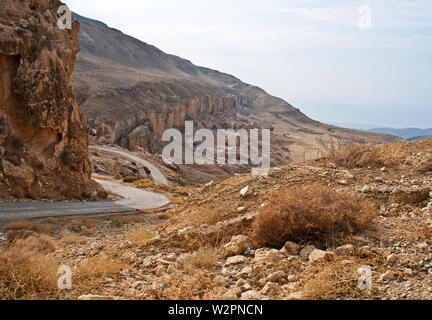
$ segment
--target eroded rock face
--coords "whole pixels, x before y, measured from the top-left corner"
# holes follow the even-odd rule
[[[132,150],[140,149],[151,152],[161,152],[162,146],[161,139],[164,131],[171,128],[184,129],[185,121],[194,120],[197,127],[210,129],[223,128],[231,128],[233,125],[231,120],[236,112],[242,112],[252,102],[247,97],[237,96],[193,96],[181,99],[175,102],[165,101],[169,98],[164,96],[165,93],[155,84],[151,93],[148,93],[159,105],[153,108],[143,106],[142,110],[135,110],[132,115],[126,113],[118,116],[114,121],[107,121],[97,118],[104,112],[99,112],[97,108],[88,114],[89,126],[96,128],[96,135],[102,143],[119,144]],[[146,87],[142,84],[141,91],[147,91]],[[117,104],[121,106],[121,100]],[[190,91],[188,94],[193,95]]]
[[[0,175],[2,179],[0,187],[0,199],[14,198],[87,198],[92,196],[90,190],[98,190],[97,186],[92,183],[90,178],[92,167],[87,154],[88,141],[84,118],[76,103],[75,93],[70,83],[79,46],[77,36],[80,24],[74,20],[72,30],[60,30],[57,26],[58,17],[57,10],[63,3],[53,0],[24,1],[14,0],[2,0],[0,4],[0,145],[2,149],[0,161]]]

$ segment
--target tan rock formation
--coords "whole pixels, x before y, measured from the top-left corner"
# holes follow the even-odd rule
[[[70,84],[76,57],[79,47],[77,35],[79,30],[79,23],[74,20],[72,29],[60,30],[57,26],[58,17],[57,10],[63,4],[59,1],[45,0],[34,1],[2,0],[0,4],[0,145],[3,149],[0,161],[0,172],[4,179],[0,186],[0,198],[19,197],[42,198],[87,198],[93,196],[89,191],[99,189],[91,181],[90,177],[92,168],[87,153],[88,141],[83,114],[77,106],[74,91]]]

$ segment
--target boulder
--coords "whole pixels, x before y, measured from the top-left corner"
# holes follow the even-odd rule
[[[230,242],[225,245],[224,248],[225,252],[227,256],[233,256],[240,255],[245,252],[248,248],[252,248],[253,244],[249,237],[243,235],[239,235],[237,236],[233,236],[230,241]]]

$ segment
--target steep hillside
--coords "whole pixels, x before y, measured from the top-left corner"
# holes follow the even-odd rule
[[[281,99],[272,96],[256,86],[249,85],[230,75],[206,68],[196,66],[189,61],[165,53],[154,47],[108,27],[104,24],[75,15],[82,22],[79,37],[81,52],[78,58],[73,83],[77,93],[78,102],[84,113],[92,133],[100,143],[114,143],[133,150],[141,149],[154,153],[160,153],[162,146],[160,139],[165,129],[173,127],[182,128],[185,120],[194,120],[198,126],[212,129],[221,128],[273,128],[272,141],[272,157],[274,165],[313,158],[320,154],[320,140],[331,136],[337,141],[386,143],[400,141],[401,139],[383,134],[367,133],[326,125],[310,119],[300,111]]]
[[[92,169],[87,150],[88,142],[83,114],[76,104],[75,94],[70,82],[74,68],[76,55],[79,50],[78,38],[79,22],[74,22],[72,30],[60,30],[57,26],[57,9],[63,4],[59,1],[32,1],[2,0],[0,4],[0,181],[0,199],[23,198],[46,198],[53,199],[76,198],[90,198],[98,189],[90,179]]]

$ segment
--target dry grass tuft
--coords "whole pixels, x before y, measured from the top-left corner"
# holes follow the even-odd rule
[[[18,239],[13,242],[9,248],[8,254],[12,256],[19,256],[27,252],[32,253],[36,252],[37,253],[46,253],[56,251],[57,247],[54,241],[48,236],[44,234],[39,235],[32,235],[26,238],[22,239]]]
[[[150,291],[154,299],[184,300],[216,299],[221,299],[223,294],[226,290],[225,286],[217,285],[215,284],[208,271],[200,269],[191,274],[175,273],[169,276],[167,281],[170,285],[163,288],[156,288]]]
[[[151,231],[147,230],[140,230],[138,231],[133,231],[128,234],[128,239],[134,242],[142,243],[147,241],[155,237],[155,233]]]
[[[18,239],[8,248],[0,253],[0,299],[6,300],[29,299],[54,299],[58,297],[57,284],[57,274],[58,262],[47,254],[55,250],[55,244],[48,236],[44,235],[35,236],[33,235],[25,239]]]
[[[116,274],[121,270],[127,266],[126,264],[117,259],[107,257],[97,256],[82,260],[74,271],[74,277],[78,280],[86,281],[94,279],[100,279],[102,282],[106,276],[112,276]]]
[[[130,214],[128,215],[118,215],[110,216],[108,220],[115,221],[114,224],[120,226],[130,224],[141,223],[146,221],[146,216],[142,214]]]
[[[144,188],[142,189],[149,188],[150,188],[154,186],[154,182],[150,179],[141,179],[139,180],[134,182],[134,186],[138,188]]]
[[[79,238],[76,234],[69,232],[71,231],[66,230],[62,230],[59,234],[59,243],[62,244],[70,245],[73,244],[83,244],[87,243],[87,240],[83,238]]]
[[[180,263],[180,267],[185,270],[193,272],[199,269],[209,269],[214,268],[217,264],[218,256],[217,249],[210,247],[201,247],[199,250],[185,257]]]
[[[378,293],[374,287],[373,282],[370,290],[362,290],[357,286],[361,275],[357,272],[361,266],[373,265],[372,260],[364,260],[355,258],[352,260],[343,260],[339,259],[331,262],[321,262],[310,268],[302,275],[302,298],[308,300],[325,300],[348,299],[378,299]]]
[[[38,221],[24,221],[20,222],[13,222],[6,225],[3,227],[7,230],[27,230],[42,234],[48,234],[52,232],[55,228],[56,227],[49,223],[42,223]]]
[[[265,207],[261,208],[253,227],[253,238],[259,246],[266,246],[280,248],[288,241],[303,243],[310,242],[322,247],[326,247],[340,243],[344,236],[361,232],[368,229],[376,211],[368,201],[360,199],[348,193],[340,192],[323,185],[314,185],[303,187],[292,187],[286,193],[274,192],[270,197]]]

